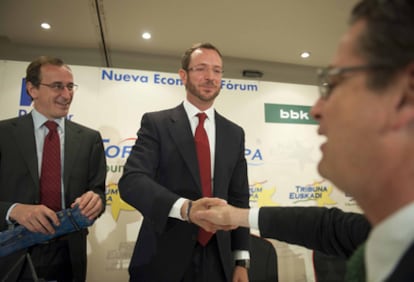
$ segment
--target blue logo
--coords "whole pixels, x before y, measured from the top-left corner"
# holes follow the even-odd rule
[[[22,81],[20,97],[20,106],[30,106],[32,102],[31,97],[27,94],[26,89],[26,79],[24,78],[23,77]]]
[[[245,148],[245,157],[248,165],[255,166],[259,166],[264,164],[264,162],[261,150],[258,148],[255,149],[251,148]]]

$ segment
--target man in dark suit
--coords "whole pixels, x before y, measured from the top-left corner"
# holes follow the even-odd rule
[[[364,212],[372,227],[366,242],[356,250],[356,244],[350,244],[350,251],[355,251],[349,263],[346,280],[351,281],[414,281],[414,188],[414,37],[414,0],[362,0],[353,8],[350,29],[343,35],[330,67],[319,72],[319,84],[321,96],[311,110],[311,114],[319,123],[318,133],[326,136],[326,141],[321,145],[322,158],[318,166],[320,174],[330,180],[346,193],[352,195]],[[239,210],[234,214],[225,207],[224,213],[211,210],[193,216],[199,219],[211,219],[217,224],[238,224],[244,222],[241,226],[248,226],[258,219],[260,230],[272,230],[266,235],[271,236],[276,229],[268,229],[277,217],[274,210],[264,210],[259,213]],[[331,228],[328,224],[308,225],[305,231],[306,237],[298,241],[302,244],[310,240],[313,246],[321,239],[316,235],[320,230]],[[343,226],[344,232],[337,237],[343,246],[347,241],[355,242],[354,237],[360,231],[351,224],[347,224]],[[353,264],[359,255],[365,263],[365,267],[360,267],[362,276],[355,273],[356,268]]]
[[[76,86],[71,69],[60,59],[41,56],[27,67],[26,84],[27,92],[33,100],[33,111],[29,114],[21,117],[0,121],[0,230],[5,230],[13,224],[19,224],[31,231],[52,234],[59,221],[55,212],[60,209],[69,208],[78,205],[82,214],[93,220],[104,211],[106,164],[102,140],[98,132],[70,121],[66,119]],[[87,229],[75,232],[9,255],[0,259],[0,279],[15,265],[16,267],[9,277],[10,281],[31,281],[32,275],[27,260],[18,265],[17,261],[29,251],[38,277],[48,280],[67,281],[86,281],[86,243]],[[45,125],[45,121],[52,121],[57,124],[60,146],[61,179],[58,188],[59,196],[54,209],[44,203],[41,191],[42,152],[48,150],[43,148],[45,137],[49,131]]]
[[[206,208],[211,204],[223,203],[223,199],[237,207],[249,207],[249,194],[243,129],[226,119],[214,110],[213,103],[220,91],[223,68],[221,54],[213,45],[206,43],[196,45],[186,51],[182,59],[182,68],[178,71],[182,81],[186,88],[186,100],[175,108],[143,115],[136,143],[125,165],[123,175],[119,182],[119,188],[122,199],[142,213],[143,220],[129,268],[131,281],[233,281],[248,281],[247,269],[249,256],[249,229],[240,228],[230,232],[218,231],[205,245],[197,240],[198,229],[215,228],[204,221],[192,220],[192,216],[195,211]],[[201,112],[207,115],[204,125],[208,137],[209,155],[211,159],[202,171],[199,166],[194,136],[199,123],[197,115]],[[207,182],[211,184],[213,197],[205,197],[202,193],[201,175],[211,169],[211,175]]]

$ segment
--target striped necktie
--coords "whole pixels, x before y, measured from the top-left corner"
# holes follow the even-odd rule
[[[345,281],[348,282],[362,282],[366,281],[365,265],[364,260],[365,247],[365,243],[362,243],[356,250],[350,258],[347,263],[347,269],[345,277]]]
[[[211,159],[209,143],[208,137],[206,132],[204,128],[204,122],[207,117],[206,113],[200,113],[196,115],[199,117],[199,122],[195,132],[195,142],[200,173],[200,177],[203,197],[211,197],[212,193],[211,186]],[[212,237],[212,233],[206,231],[202,228],[199,228],[198,241],[204,247]]]
[[[40,185],[40,202],[55,211],[61,210],[61,167],[60,144],[60,140],[56,122],[52,121],[47,121],[45,124],[49,131],[45,138],[44,143],[41,168]]]

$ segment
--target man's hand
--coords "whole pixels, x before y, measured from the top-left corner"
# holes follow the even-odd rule
[[[55,212],[44,205],[36,205],[18,204],[10,211],[10,218],[16,221],[21,225],[28,229],[29,231],[42,233],[47,235],[56,233],[52,223],[57,227],[60,223],[60,222]]]
[[[249,280],[248,275],[248,271],[246,268],[239,266],[235,266],[233,274],[233,277],[232,282],[248,282]]]
[[[76,199],[71,205],[71,208],[74,208],[77,204],[82,214],[83,215],[87,217],[91,220],[95,219],[101,212],[103,209],[103,204],[101,199],[99,195],[98,194],[91,191],[88,191],[81,196],[77,198]]]
[[[210,206],[209,209],[200,210],[196,211],[192,216],[192,220],[202,221],[204,222],[208,222],[213,225],[221,227],[230,226],[234,229],[239,226],[249,227],[248,217],[249,209],[236,208],[236,207],[229,205],[217,205],[215,206]]]
[[[202,198],[193,202],[192,200],[192,205],[189,212],[187,220],[190,222],[195,224],[207,231],[214,233],[218,230],[230,230],[236,228],[233,226],[229,226],[219,225],[194,216],[197,212],[202,211],[208,210],[211,206],[220,206],[227,205],[227,202],[225,200],[218,198]],[[189,201],[187,201],[182,208],[182,214],[186,215],[182,217],[187,218],[186,212],[188,211],[188,207]]]

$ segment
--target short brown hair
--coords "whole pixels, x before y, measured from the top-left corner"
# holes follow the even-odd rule
[[[182,69],[186,70],[187,72],[191,59],[191,55],[195,50],[200,49],[208,49],[216,51],[219,55],[221,59],[222,57],[222,56],[220,52],[215,46],[210,43],[196,43],[198,44],[194,44],[191,48],[187,49],[182,57],[181,64]]]
[[[41,56],[36,59],[30,63],[26,70],[26,82],[31,82],[34,86],[38,87],[40,84],[42,78],[41,77],[41,67],[45,65],[64,66],[68,68],[70,70],[69,66],[66,65],[63,61],[63,60],[58,58],[45,56]]]
[[[385,88],[391,83],[396,73],[414,61],[414,0],[361,0],[353,9],[350,20],[351,24],[361,20],[366,22],[366,27],[359,39],[357,49],[362,57],[366,59],[369,65],[378,66],[386,66],[383,68],[377,68],[372,70],[368,82],[368,86],[377,89]]]

